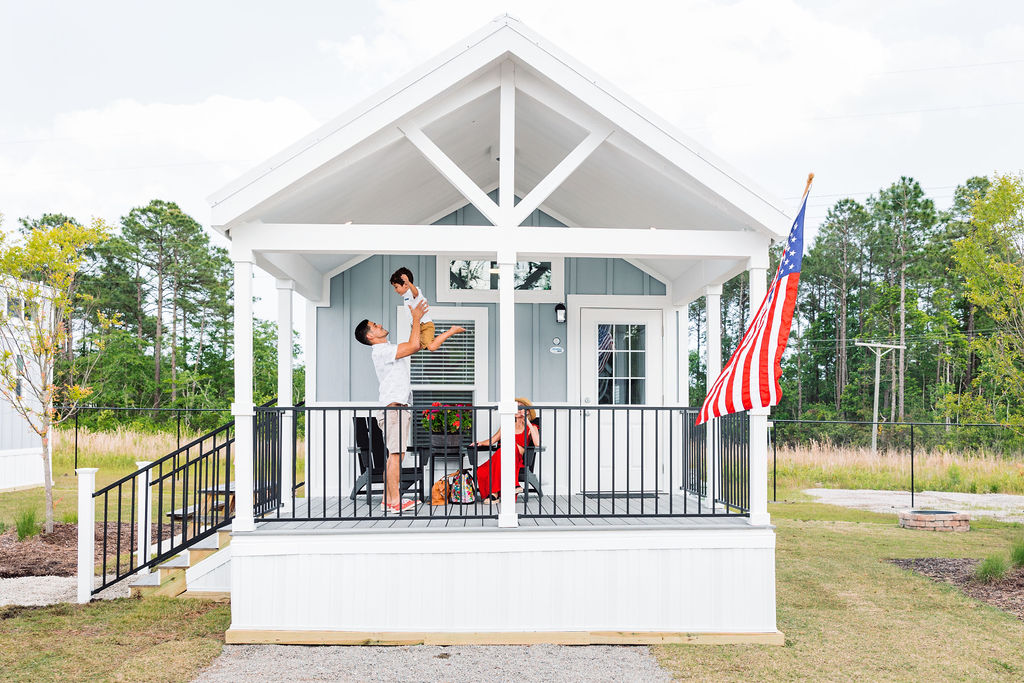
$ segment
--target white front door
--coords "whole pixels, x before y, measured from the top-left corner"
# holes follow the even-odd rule
[[[621,494],[656,490],[658,463],[654,425],[658,417],[650,411],[636,410],[638,406],[663,404],[662,310],[582,308],[581,312],[580,393],[583,406],[595,408],[585,411],[581,455],[584,491]]]

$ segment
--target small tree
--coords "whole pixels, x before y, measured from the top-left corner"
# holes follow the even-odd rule
[[[17,241],[9,241],[0,230],[0,288],[7,291],[7,305],[0,310],[0,396],[8,401],[42,440],[46,505],[46,534],[53,531],[53,501],[50,451],[52,429],[73,415],[80,402],[92,392],[86,385],[99,353],[90,354],[90,358],[56,366],[71,334],[70,323],[75,306],[89,307],[89,297],[76,292],[75,279],[89,249],[108,237],[108,228],[97,219],[88,227],[69,222],[59,226],[42,226],[29,230]],[[97,323],[89,341],[97,351],[102,350],[104,335],[113,321],[98,312]]]

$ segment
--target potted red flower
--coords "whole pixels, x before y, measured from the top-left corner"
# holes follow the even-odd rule
[[[462,404],[451,405],[434,402],[429,409],[422,411],[421,418],[421,427],[431,435],[431,445],[436,448],[451,449],[457,448],[461,442],[463,433],[472,432],[473,412],[469,407]]]

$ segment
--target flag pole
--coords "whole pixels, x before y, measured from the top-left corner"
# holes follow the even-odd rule
[[[801,204],[803,199],[808,195],[809,191],[814,179],[815,175],[812,171],[808,176],[804,192],[802,197]]]

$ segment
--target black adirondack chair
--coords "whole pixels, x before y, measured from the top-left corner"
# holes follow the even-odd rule
[[[535,471],[535,467],[537,456],[541,449],[538,444],[532,444],[528,437],[523,456],[524,461],[524,465],[520,473],[519,483],[521,483],[525,491],[527,487],[532,487],[539,496],[543,496],[540,481]],[[540,429],[540,417],[532,421]]]
[[[367,486],[372,487],[378,483],[382,494],[385,477],[385,470],[388,454],[383,435],[375,419],[366,417],[353,417],[356,455],[361,470],[350,495],[350,500],[355,500],[358,494]],[[400,470],[400,489],[403,494],[415,488],[422,499],[422,470],[417,466],[403,466]],[[403,465],[409,462],[418,463],[418,458],[408,456],[416,454],[410,445],[407,449],[407,455],[403,460]]]

